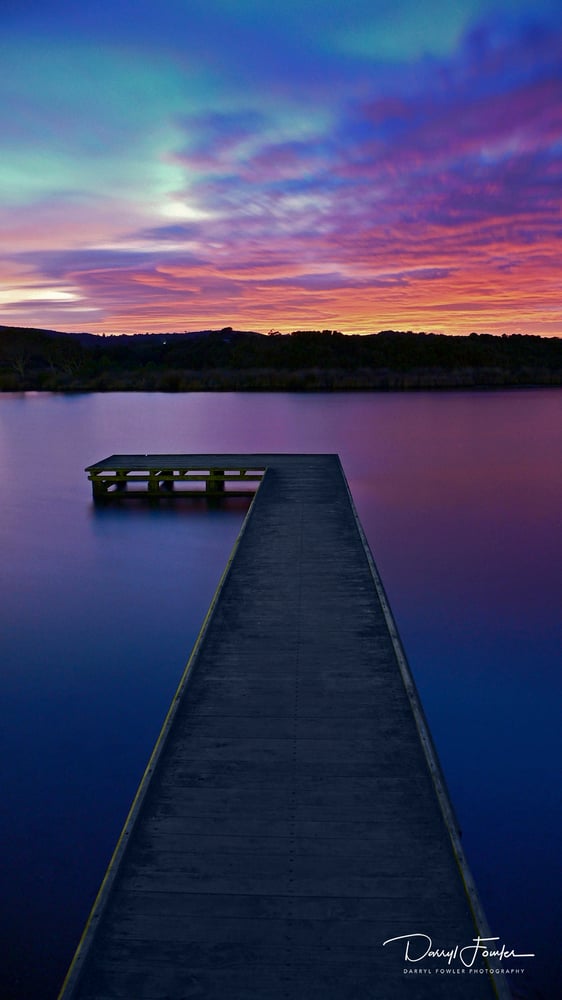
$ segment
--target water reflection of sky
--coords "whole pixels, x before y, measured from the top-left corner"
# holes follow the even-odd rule
[[[94,513],[83,466],[115,451],[339,451],[414,671],[464,833],[465,847],[494,932],[521,951],[537,951],[536,981],[553,995],[561,894],[556,872],[561,809],[558,794],[559,615],[562,536],[560,529],[562,395],[556,390],[539,392],[358,395],[121,395],[4,397],[0,399],[2,656],[3,662],[2,762],[5,816],[2,855],[6,904],[2,908],[3,992],[13,1000],[47,1000],[56,992],[144,765],[241,522],[244,504],[232,499],[228,511],[210,510],[200,501],[154,510],[138,502]]]

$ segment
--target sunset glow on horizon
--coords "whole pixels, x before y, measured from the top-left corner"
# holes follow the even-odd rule
[[[413,0],[312,0],[272,5],[256,0],[113,0],[112,4],[82,5],[66,0],[31,0],[23,6],[6,2],[0,14],[2,77],[0,187],[0,320],[2,324],[102,333],[162,332],[231,327],[261,331],[328,328],[364,334],[390,328],[452,333],[525,333],[562,337],[562,9],[556,0],[430,0],[422,6]]]

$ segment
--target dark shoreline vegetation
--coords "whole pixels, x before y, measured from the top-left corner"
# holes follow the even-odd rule
[[[389,331],[368,335],[345,335],[337,331],[296,331],[285,336],[273,331],[268,335],[234,330],[230,327],[197,333],[114,335],[71,334],[37,329],[0,326],[0,391],[154,391],[165,392],[208,391],[311,391],[390,390],[556,386],[562,385],[562,339],[518,334],[499,336],[475,333],[465,336]]]

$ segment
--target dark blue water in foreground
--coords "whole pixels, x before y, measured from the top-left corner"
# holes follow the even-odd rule
[[[114,452],[339,451],[399,626],[464,833],[465,848],[493,933],[518,952],[535,952],[528,974],[512,984],[519,997],[558,998],[562,980],[559,957],[562,887],[559,859],[562,811],[558,779],[562,581],[562,392],[553,390],[488,393],[303,395],[295,394],[215,394],[0,395],[1,799],[1,1000],[51,1000],[56,996],[144,767],[244,515],[245,502],[231,499],[223,510],[208,509],[203,500],[152,510],[140,503],[95,511],[83,467]]]

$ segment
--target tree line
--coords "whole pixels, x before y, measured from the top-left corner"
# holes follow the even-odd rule
[[[499,336],[475,333],[465,336],[387,330],[368,335],[345,335],[335,330],[299,330],[283,335],[274,330],[267,335],[225,327],[219,330],[190,333],[116,335],[68,334],[46,330],[0,326],[0,391],[44,390],[49,391],[105,391],[109,390],[180,391],[216,389],[383,389],[523,385],[562,385],[562,339],[516,334]]]

